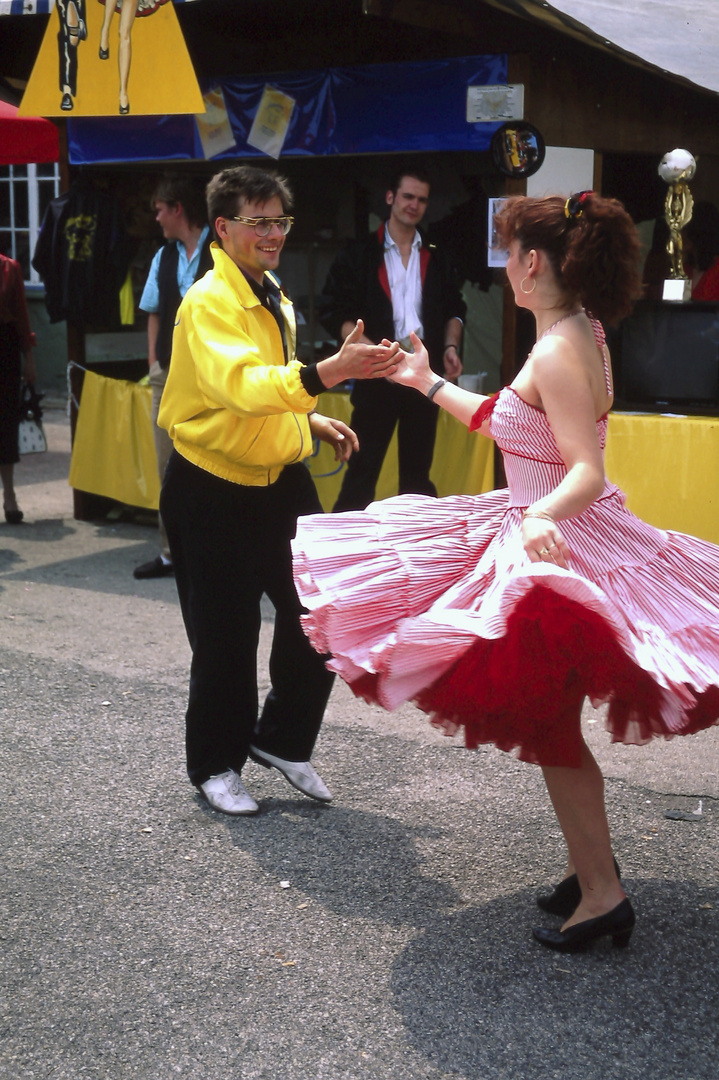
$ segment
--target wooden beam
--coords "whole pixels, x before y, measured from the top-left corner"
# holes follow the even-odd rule
[[[416,27],[458,35],[472,39],[477,37],[478,18],[476,14],[470,14],[461,8],[431,0],[362,0],[362,14],[384,18]]]

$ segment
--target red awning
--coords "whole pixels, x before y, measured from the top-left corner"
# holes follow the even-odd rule
[[[55,162],[59,161],[59,140],[57,127],[51,121],[38,117],[18,117],[18,108],[0,100],[0,165]]]

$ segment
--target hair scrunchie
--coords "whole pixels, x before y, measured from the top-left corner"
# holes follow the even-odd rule
[[[566,200],[564,210],[565,217],[571,220],[575,220],[579,218],[583,215],[583,204],[592,193],[594,192],[590,190],[585,190],[571,196]]]

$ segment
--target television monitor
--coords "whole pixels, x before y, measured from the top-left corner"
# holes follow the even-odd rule
[[[607,335],[614,368],[616,409],[719,415],[719,303],[670,303],[655,301],[640,301],[633,314]]]

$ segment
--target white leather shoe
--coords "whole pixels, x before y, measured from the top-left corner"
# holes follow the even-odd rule
[[[245,789],[238,773],[230,769],[220,774],[212,776],[199,787],[210,806],[214,809],[230,815],[249,815],[256,814],[259,809],[258,805]]]
[[[323,781],[309,761],[303,762],[288,761],[270,754],[250,745],[250,755],[253,760],[267,768],[274,767],[282,773],[292,786],[304,794],[319,801],[327,802],[331,801],[332,796]]]

